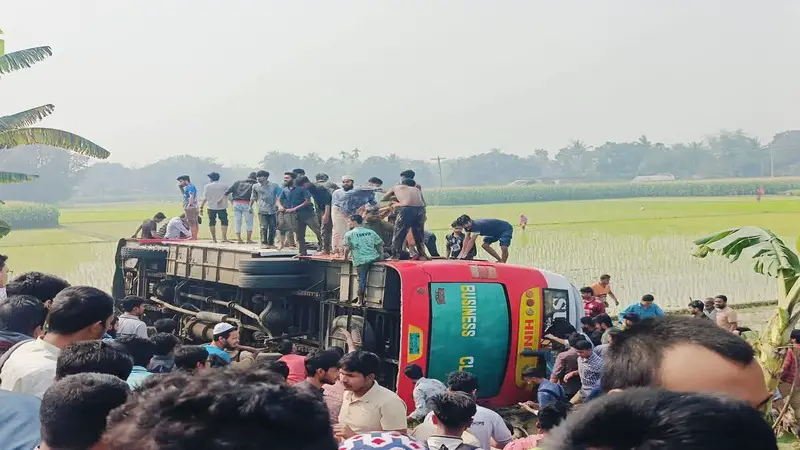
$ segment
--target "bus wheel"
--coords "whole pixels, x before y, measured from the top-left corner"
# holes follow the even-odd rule
[[[350,317],[350,325],[349,330],[356,347],[366,351],[376,352],[377,347],[376,337],[372,327],[369,322],[365,322],[363,317],[354,315]],[[347,329],[348,316],[344,315],[335,318],[332,323],[329,338],[329,346],[339,346],[347,351],[346,339],[343,332]]]

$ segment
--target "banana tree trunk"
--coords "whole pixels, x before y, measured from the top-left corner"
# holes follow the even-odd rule
[[[776,314],[770,319],[756,347],[756,356],[764,371],[767,387],[771,392],[778,386],[784,359],[782,350],[789,342],[790,335],[800,317],[800,311],[795,311],[795,307],[800,297],[800,280],[793,278],[787,279],[780,273],[778,277],[779,296]]]

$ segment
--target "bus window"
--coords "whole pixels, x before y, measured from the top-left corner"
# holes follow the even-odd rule
[[[480,380],[479,398],[493,397],[498,394],[506,373],[510,343],[510,310],[506,293],[503,285],[499,283],[432,283],[430,287],[431,322],[429,334],[428,377],[444,380],[447,374],[454,371],[468,371],[474,373]]]
[[[556,318],[562,318],[569,322],[571,322],[569,315],[569,294],[567,290],[545,288],[543,289],[544,305],[544,317],[542,330],[546,330],[550,328]]]

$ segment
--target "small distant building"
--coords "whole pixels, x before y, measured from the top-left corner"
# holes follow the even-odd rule
[[[632,183],[649,182],[675,181],[675,176],[671,174],[654,174],[652,175],[648,175],[638,176],[631,180]]]

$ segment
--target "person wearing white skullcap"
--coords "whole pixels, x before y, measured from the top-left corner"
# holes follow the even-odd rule
[[[215,325],[213,329],[213,338],[212,342],[204,346],[210,356],[215,354],[228,363],[232,360],[230,355],[225,350],[235,350],[239,342],[239,332],[236,326],[225,322],[220,322]]]

